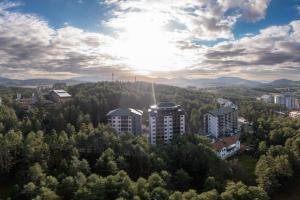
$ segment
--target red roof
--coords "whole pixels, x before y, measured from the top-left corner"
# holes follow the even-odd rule
[[[226,147],[226,148],[230,146],[231,145],[235,144],[239,139],[239,135],[235,135],[235,136],[226,137],[218,139],[217,141],[212,144],[212,148],[218,151],[219,151],[223,148]]]

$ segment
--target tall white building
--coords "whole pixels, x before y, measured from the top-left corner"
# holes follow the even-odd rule
[[[300,109],[300,96],[297,96],[295,99],[295,107],[296,109]]]
[[[149,140],[151,144],[165,144],[169,143],[172,139],[180,136],[181,135],[185,134],[186,129],[185,124],[185,115],[184,111],[181,107],[180,105],[176,105],[173,103],[167,102],[163,102],[156,105],[151,106],[149,110],[148,109],[149,115]]]
[[[266,103],[272,103],[273,101],[272,95],[264,94],[266,95],[262,95],[260,98],[260,100]]]
[[[135,109],[129,108],[119,108],[109,112],[107,115],[108,121],[112,128],[113,128],[119,133],[131,133],[135,135],[141,134],[142,130],[141,129],[141,123],[142,125],[141,119],[143,112],[143,111]]]
[[[292,94],[286,93],[288,94],[283,94],[275,95],[274,98],[274,103],[280,105],[284,106],[289,109],[293,109],[296,108],[296,97]]]

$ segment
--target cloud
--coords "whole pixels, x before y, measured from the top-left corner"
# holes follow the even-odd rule
[[[161,26],[167,29],[171,32],[181,33],[183,38],[192,38],[202,40],[216,40],[220,38],[226,39],[230,39],[234,37],[232,31],[234,26],[238,20],[244,20],[253,22],[263,19],[270,0],[200,0],[174,1],[170,0],[105,0],[106,4],[115,5],[113,12],[114,17],[106,21],[106,25],[114,29],[122,30],[126,29],[126,23],[134,18],[143,17],[146,19],[145,23],[155,20]],[[145,17],[150,15],[150,18]],[[168,25],[173,24],[173,26]]]
[[[128,77],[140,72],[133,68],[130,64],[144,65],[152,71],[152,75],[171,78],[178,77],[193,78],[213,76],[233,75],[256,78],[275,78],[279,76],[295,77],[300,71],[300,21],[293,21],[287,25],[273,26],[260,30],[258,34],[249,34],[239,39],[235,39],[232,31],[237,21],[242,20],[253,22],[263,19],[270,0],[200,0],[173,1],[169,0],[107,0],[104,2],[113,9],[111,18],[103,22],[104,26],[111,28],[113,35],[89,32],[69,25],[56,29],[50,27],[46,20],[38,16],[11,11],[18,4],[8,3],[0,3],[0,70],[1,76],[20,78],[42,77],[61,78],[90,75],[109,76],[113,72],[119,76]],[[215,41],[212,46],[205,45],[202,40]],[[219,43],[217,39],[222,39]]]
[[[52,77],[58,74],[62,77],[64,73],[66,77],[75,76],[93,73],[94,71],[108,73],[110,68],[111,71],[117,70],[121,72],[125,67],[118,63],[116,58],[109,54],[109,45],[114,39],[108,36],[98,33],[92,33],[70,26],[66,26],[59,29],[52,29],[45,20],[39,17],[34,15],[8,11],[8,9],[17,5],[13,4],[0,4],[0,41],[1,45],[0,50],[0,67],[1,75],[9,76],[27,78],[47,74]]]
[[[222,71],[225,68],[230,68],[237,71],[241,74],[245,73],[250,74],[250,73],[262,76],[261,71],[271,71],[276,72],[277,76],[292,76],[300,71],[300,21],[292,21],[290,24],[281,26],[272,26],[262,30],[256,35],[245,37],[235,41],[225,42],[209,48],[204,57],[206,58],[202,64],[216,68]]]
[[[300,5],[296,6],[296,9],[299,15],[300,15],[300,6],[298,6]]]

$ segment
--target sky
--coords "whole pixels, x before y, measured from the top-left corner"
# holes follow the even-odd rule
[[[19,79],[40,78],[46,78],[65,79],[77,77],[87,77],[103,79],[110,77],[113,72],[117,77],[125,79],[129,77],[181,78],[190,79],[232,76],[255,80],[272,80],[282,78],[300,80],[300,0],[126,0],[0,0],[0,76]]]

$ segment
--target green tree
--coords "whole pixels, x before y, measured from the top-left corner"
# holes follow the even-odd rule
[[[118,170],[118,168],[116,160],[114,151],[110,148],[107,149],[107,150],[103,152],[103,153],[97,161],[95,166],[97,173],[98,171],[101,175],[106,176],[116,174]]]

